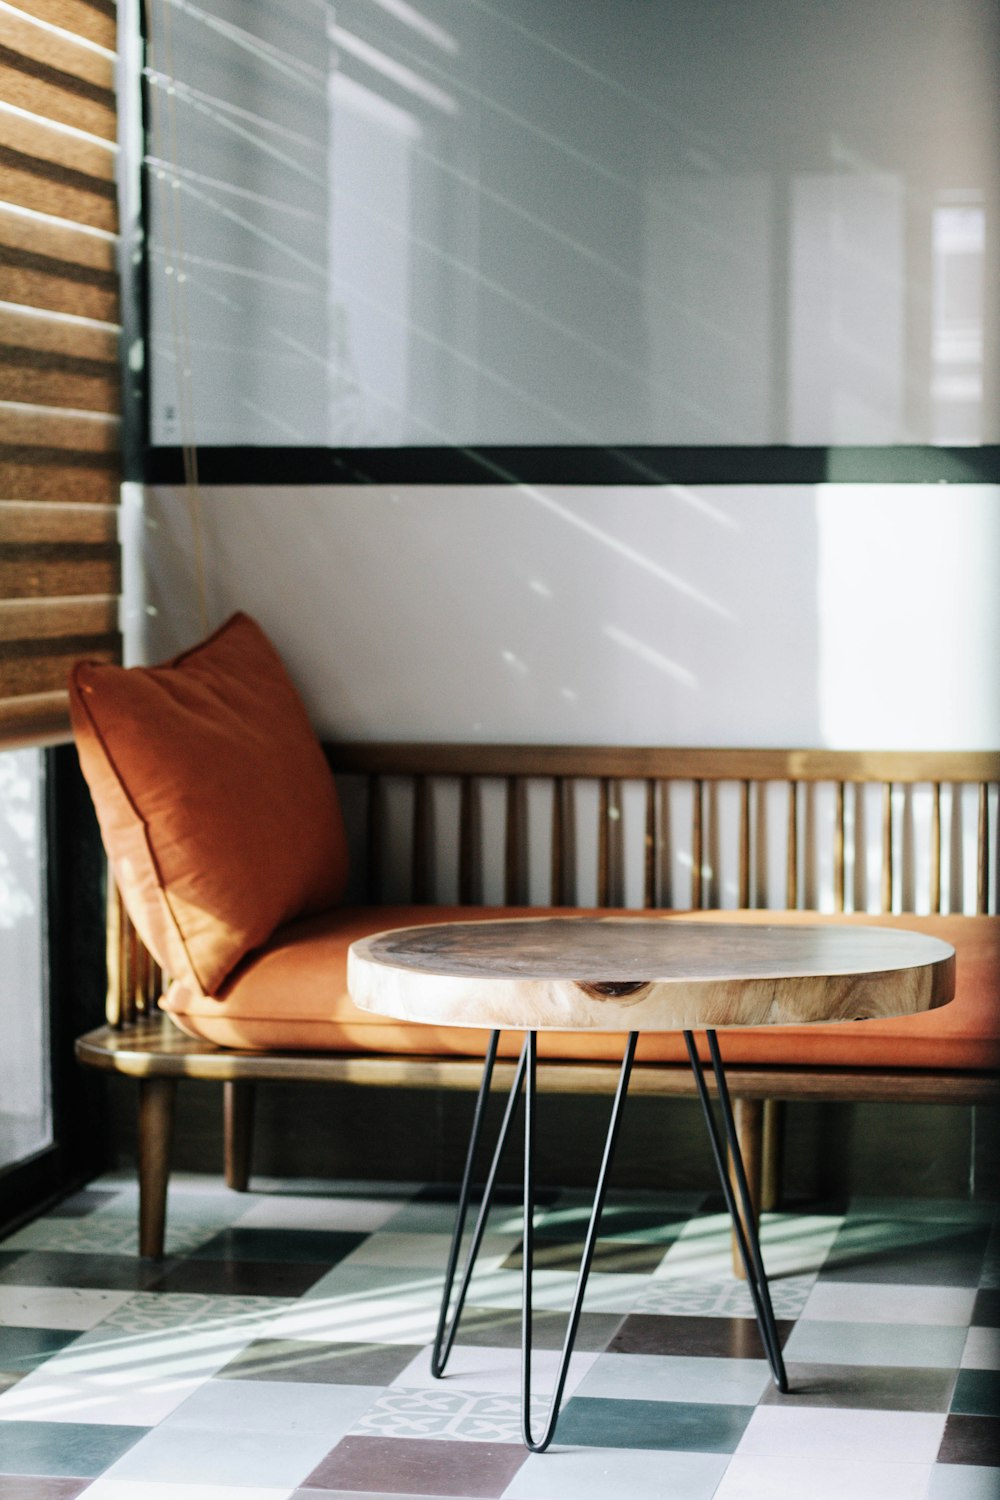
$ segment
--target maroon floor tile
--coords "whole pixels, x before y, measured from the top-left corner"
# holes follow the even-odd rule
[[[608,1352],[700,1357],[722,1357],[756,1359],[766,1357],[754,1319],[645,1314],[634,1314],[626,1317],[608,1346]],[[776,1320],[780,1344],[785,1343],[795,1325],[791,1320]]]
[[[94,1482],[92,1478],[10,1475],[0,1475],[0,1500],[75,1500]]]
[[[1000,1417],[993,1417],[957,1414],[952,1413],[947,1419],[938,1458],[938,1463],[946,1463],[995,1467],[1000,1466]]]
[[[344,1438],[304,1481],[304,1489],[344,1491],[387,1496],[500,1497],[528,1456],[521,1444],[496,1444],[471,1442],[350,1436]]]

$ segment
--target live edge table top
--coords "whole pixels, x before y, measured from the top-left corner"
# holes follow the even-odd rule
[[[954,993],[955,949],[938,938],[906,930],[826,924],[772,925],[754,921],[689,921],[668,917],[595,917],[545,916],[434,924],[382,932],[353,943],[348,956],[348,986],[355,1005],[374,1012],[426,1024],[500,1029],[642,1031],[820,1023],[895,1017],[932,1009],[949,1001]]]

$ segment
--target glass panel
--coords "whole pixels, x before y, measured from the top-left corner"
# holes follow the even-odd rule
[[[975,443],[1000,441],[1000,406],[982,398],[998,380],[982,266],[1000,197],[998,7],[975,0],[862,0],[652,3],[648,0],[350,0],[171,0],[153,9],[150,152],[153,435],[158,443],[366,446],[496,444],[820,444]]]
[[[46,916],[43,800],[44,757],[39,749],[0,752],[0,1039],[0,1170],[51,1144],[52,1133],[45,955]]]

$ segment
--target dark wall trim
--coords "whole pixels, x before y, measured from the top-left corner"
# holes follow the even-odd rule
[[[294,447],[198,447],[198,477],[203,484],[274,485],[400,484],[460,484],[632,485],[679,484],[720,485],[810,485],[820,483],[1000,483],[1000,444],[977,447],[913,446],[881,447],[526,447],[345,449]],[[148,483],[180,484],[185,478],[181,448],[152,447],[147,450],[146,477]]]

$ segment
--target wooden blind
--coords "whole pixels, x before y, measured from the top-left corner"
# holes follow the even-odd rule
[[[116,27],[115,0],[0,0],[0,745],[54,742],[69,736],[66,673],[79,657],[119,660],[118,600],[120,572],[117,526],[120,474],[115,71]]]

